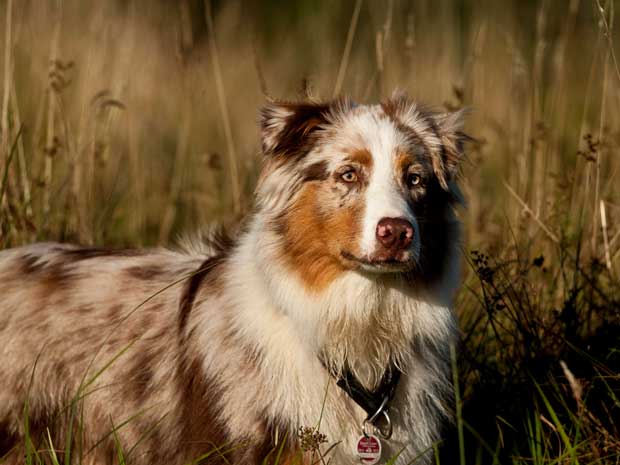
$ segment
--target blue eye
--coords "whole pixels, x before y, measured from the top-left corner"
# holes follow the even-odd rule
[[[421,177],[419,174],[415,173],[409,173],[407,177],[407,186],[411,188],[416,186],[420,184],[421,182]]]

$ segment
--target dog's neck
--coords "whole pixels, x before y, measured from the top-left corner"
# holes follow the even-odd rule
[[[271,302],[274,309],[287,317],[301,342],[327,365],[332,374],[342,374],[347,367],[365,388],[372,389],[379,383],[387,367],[392,363],[406,372],[408,363],[413,356],[416,337],[439,337],[447,331],[451,318],[448,311],[437,311],[400,276],[368,275],[352,271],[344,273],[325,289],[318,293],[306,290],[300,279],[277,259],[277,238],[257,229],[262,225],[254,224],[244,239],[245,244],[242,248],[243,260],[251,261],[262,279],[264,293]]]

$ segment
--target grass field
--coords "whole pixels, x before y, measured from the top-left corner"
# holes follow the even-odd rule
[[[449,109],[471,107],[466,131],[474,137],[461,177],[468,207],[460,212],[467,233],[463,249],[465,281],[456,303],[462,337],[455,366],[457,420],[436,450],[440,463],[537,464],[620,463],[620,52],[615,13],[620,4],[617,0],[487,0],[295,2],[285,7],[276,2],[127,1],[41,0],[2,0],[0,10],[0,249],[43,239],[126,246],[170,245],[181,232],[190,232],[212,222],[233,221],[249,209],[260,163],[257,109],[267,97],[294,98],[307,94],[323,98],[347,94],[360,101],[375,101],[398,87],[425,102]]]

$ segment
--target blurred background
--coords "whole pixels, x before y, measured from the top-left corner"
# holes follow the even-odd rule
[[[123,246],[169,245],[180,235],[214,222],[233,221],[249,210],[260,164],[257,110],[268,98],[329,98],[346,94],[361,102],[375,102],[400,87],[420,101],[448,110],[471,108],[466,129],[474,138],[461,171],[467,207],[459,212],[467,233],[463,247],[465,284],[456,302],[463,334],[455,376],[458,388],[455,410],[457,420],[437,452],[448,463],[618,463],[620,455],[619,415],[620,329],[620,171],[620,43],[615,28],[618,0],[494,0],[278,1],[127,0],[1,0],[0,5],[0,247],[7,247],[43,239]]]

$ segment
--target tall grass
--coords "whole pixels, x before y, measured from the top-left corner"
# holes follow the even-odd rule
[[[460,214],[466,226],[464,287],[456,301],[463,334],[457,361],[460,392],[457,427],[447,430],[436,459],[446,463],[620,463],[620,288],[620,76],[615,12],[618,0],[483,0],[307,2],[250,4],[245,2],[158,1],[6,0],[0,5],[1,67],[0,130],[0,247],[50,239],[135,246],[167,244],[180,232],[238,216],[248,209],[260,162],[256,110],[267,97],[295,98],[308,93],[326,98],[344,92],[361,101],[374,101],[400,86],[419,99],[449,109],[472,108],[467,130],[475,137],[461,175],[468,205]]]

